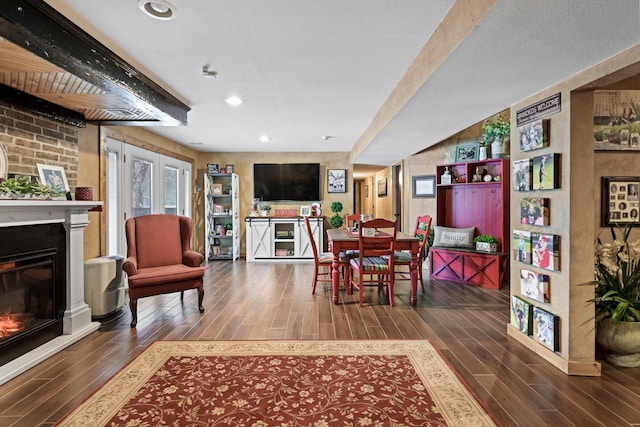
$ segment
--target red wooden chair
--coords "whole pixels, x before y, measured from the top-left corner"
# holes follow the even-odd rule
[[[314,274],[312,284],[312,294],[315,293],[317,282],[325,282],[332,283],[332,274],[333,252],[322,252],[318,251],[309,219],[305,216],[305,222],[310,244],[311,244],[314,256]],[[346,268],[348,264],[348,259],[342,252],[340,255],[340,264],[343,276],[347,275]],[[349,282],[345,278],[345,283]]]
[[[354,230],[360,222],[363,214],[357,213],[349,214],[345,215],[345,228],[351,227],[352,230]],[[346,250],[346,256],[350,258],[358,256],[358,250]]]
[[[363,306],[363,287],[374,285],[378,287],[387,284],[389,303],[393,307],[394,265],[394,260],[393,256],[396,238],[397,222],[380,218],[361,222],[358,231],[359,247],[357,256],[350,259],[349,264],[349,287],[359,289],[359,305]],[[368,237],[366,230],[375,230],[375,235]]]
[[[417,217],[414,234],[420,240],[417,258],[418,266],[418,277],[423,293],[425,290],[423,276],[423,261],[426,257],[425,250],[431,226],[432,220],[431,216],[427,215]],[[394,257],[397,277],[396,275],[396,280],[410,280],[410,272],[409,268],[411,259],[411,254],[407,251],[395,251]]]
[[[355,224],[359,223],[361,219],[362,215],[359,213],[355,213],[353,214],[349,214],[345,215],[345,227],[355,227]]]

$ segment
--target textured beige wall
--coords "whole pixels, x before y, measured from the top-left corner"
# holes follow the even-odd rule
[[[79,130],[78,135],[78,169],[77,180],[78,186],[87,187],[92,187],[94,194],[94,200],[105,200],[101,195],[100,189],[104,176],[104,168],[100,168],[100,157],[99,128],[94,125],[87,125],[87,127]],[[84,260],[101,256],[101,254],[106,253],[103,249],[106,244],[104,214],[97,212],[89,212],[89,223],[84,232]]]
[[[511,149],[511,160],[549,153],[561,153],[561,188],[553,191],[535,191],[524,194],[511,192],[511,227],[523,227],[517,222],[521,197],[547,197],[551,199],[550,214],[551,225],[540,230],[560,236],[560,271],[549,272],[551,300],[549,304],[535,303],[560,317],[560,352],[553,353],[543,348],[532,340],[520,340],[526,345],[559,368],[570,374],[598,375],[600,367],[595,361],[594,318],[593,306],[585,302],[593,296],[593,287],[584,284],[593,280],[593,244],[600,229],[599,225],[600,177],[607,175],[636,175],[640,172],[639,153],[623,153],[594,152],[593,137],[593,99],[592,90],[610,88],[638,89],[637,80],[631,77],[640,73],[637,60],[640,56],[640,45],[569,78],[539,93],[512,106],[512,118],[517,110],[560,92],[562,97],[562,111],[550,116],[550,147],[523,154],[516,146]],[[517,262],[511,262],[511,295],[519,295],[519,269],[528,267]],[[517,129],[512,119],[512,139],[517,137]]]

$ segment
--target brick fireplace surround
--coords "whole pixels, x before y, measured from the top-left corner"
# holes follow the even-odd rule
[[[3,384],[98,329],[100,323],[91,321],[91,310],[84,300],[84,265],[83,240],[84,229],[88,224],[88,210],[103,203],[98,201],[84,202],[62,200],[61,201],[27,200],[0,200],[0,227],[8,227],[39,224],[62,223],[65,229],[66,239],[66,306],[63,317],[63,334],[27,353],[5,364],[0,367],[0,384]]]

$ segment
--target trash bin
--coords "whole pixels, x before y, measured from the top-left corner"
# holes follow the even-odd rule
[[[124,304],[124,289],[122,265],[124,257],[115,255],[111,256],[102,257],[86,260],[84,266],[84,294],[85,302],[90,306],[92,314],[92,319],[99,319],[108,316],[121,309]]]

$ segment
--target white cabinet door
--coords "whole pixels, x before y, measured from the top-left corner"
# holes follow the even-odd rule
[[[247,221],[246,225],[247,247],[247,258],[250,260],[254,260],[257,258],[269,258],[273,256],[271,249],[273,247],[272,234],[269,221]]]

